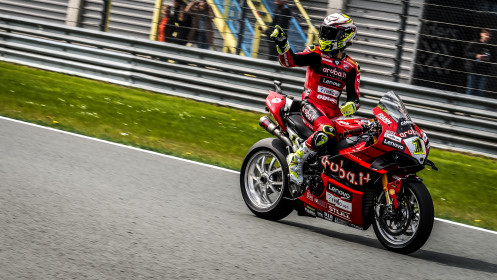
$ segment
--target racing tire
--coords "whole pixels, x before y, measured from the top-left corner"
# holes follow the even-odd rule
[[[287,151],[284,143],[280,140],[276,138],[267,138],[259,141],[252,146],[245,157],[242,166],[240,174],[240,184],[242,196],[247,207],[258,217],[275,221],[286,217],[295,209],[288,198],[290,197],[288,189],[289,180],[288,177],[289,172],[286,160]]]
[[[431,196],[425,185],[418,181],[407,181],[404,186],[403,191],[398,195],[399,203],[399,213],[397,218],[389,219],[384,219],[380,218],[382,212],[377,210],[375,216],[373,223],[374,232],[382,245],[389,250],[397,253],[408,254],[414,252],[423,246],[430,236],[434,222],[434,209]],[[381,192],[377,197],[375,209],[378,209],[378,205],[385,204],[384,192]]]

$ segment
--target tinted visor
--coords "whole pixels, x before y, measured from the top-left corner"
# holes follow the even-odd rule
[[[338,40],[343,36],[344,32],[344,31],[341,27],[340,29],[333,26],[321,26],[320,31],[320,36],[319,36],[321,40],[329,41],[333,41]]]

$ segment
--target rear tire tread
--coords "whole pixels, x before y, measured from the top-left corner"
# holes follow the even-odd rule
[[[267,138],[259,141],[250,148],[243,162],[240,174],[240,186],[243,199],[245,203],[252,213],[261,218],[274,221],[282,219],[289,215],[294,209],[291,201],[285,198],[290,197],[288,189],[288,168],[286,158],[287,151],[285,146],[282,141],[276,138]],[[262,209],[258,209],[250,200],[246,191],[245,184],[245,175],[247,171],[247,165],[253,155],[261,151],[266,151],[275,155],[280,163],[283,171],[283,194],[279,199],[274,206],[264,211]]]

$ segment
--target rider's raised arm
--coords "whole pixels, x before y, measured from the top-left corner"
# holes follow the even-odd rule
[[[307,47],[303,52],[295,54],[291,48],[289,50],[279,55],[279,60],[281,65],[286,67],[290,67],[309,66],[312,68],[318,68],[321,64],[321,56],[317,53],[312,51],[310,47]]]
[[[286,67],[311,66],[312,68],[320,66],[321,62],[321,58],[320,54],[315,52],[317,50],[314,46],[306,48],[303,52],[296,54],[293,52],[287,39],[287,35],[282,28],[278,25],[276,25],[274,30],[270,36],[274,41],[276,45],[277,50],[279,54],[279,58],[280,64]]]

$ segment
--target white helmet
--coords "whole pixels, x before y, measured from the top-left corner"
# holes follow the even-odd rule
[[[352,19],[348,16],[344,14],[339,13],[335,13],[327,16],[324,20],[320,28],[319,37],[319,42],[321,51],[328,52],[332,52],[340,50],[345,48],[352,44],[352,40],[355,38],[357,29]]]

